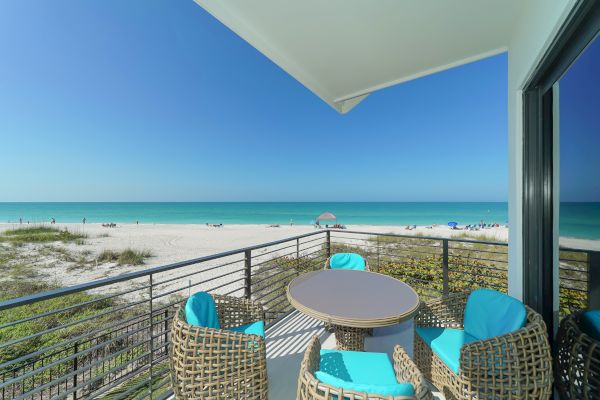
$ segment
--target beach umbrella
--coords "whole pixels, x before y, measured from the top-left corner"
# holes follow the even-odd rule
[[[448,226],[452,228],[454,228],[459,224],[456,222],[448,222]]]
[[[329,212],[325,212],[318,216],[316,220],[317,220],[317,222],[324,220],[336,220],[337,218],[334,214]]]

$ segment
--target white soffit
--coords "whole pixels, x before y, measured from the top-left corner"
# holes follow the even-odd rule
[[[524,0],[297,0],[194,0],[203,8],[342,114],[347,112],[373,91],[506,51]]]

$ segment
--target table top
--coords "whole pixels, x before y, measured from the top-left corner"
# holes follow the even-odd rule
[[[392,325],[411,318],[417,313],[420,302],[418,295],[409,285],[394,278],[373,272],[350,270],[336,270],[326,269],[312,272],[301,275],[291,281],[287,288],[287,297],[292,306],[303,313],[317,319],[337,325],[362,328],[371,328]]]

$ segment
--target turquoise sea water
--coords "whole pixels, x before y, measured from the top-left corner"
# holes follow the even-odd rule
[[[46,222],[53,218],[58,222],[79,222],[85,217],[88,222],[153,223],[212,223],[235,224],[288,224],[292,219],[295,224],[310,224],[321,212],[330,211],[337,215],[340,224],[402,225],[415,224],[419,225],[436,224],[446,224],[450,221],[455,221],[462,225],[478,223],[482,220],[488,223],[506,224],[508,219],[507,203],[475,202],[420,202],[416,203],[354,202],[288,202],[264,203],[221,202],[217,203],[203,202],[150,203],[146,202],[130,203],[0,203],[0,222],[16,222],[22,217],[24,221],[39,222]],[[561,207],[561,236],[600,239],[600,203],[563,203]]]

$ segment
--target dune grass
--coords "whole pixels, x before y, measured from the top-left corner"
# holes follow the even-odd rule
[[[98,262],[115,262],[119,265],[140,265],[144,264],[145,259],[154,256],[151,252],[147,250],[142,250],[126,249],[120,252],[113,250],[103,250],[97,258]]]
[[[7,230],[0,234],[0,241],[8,242],[16,245],[20,245],[28,243],[63,242],[63,243],[74,242],[81,244],[87,235],[80,233],[71,232],[66,229],[62,230],[56,227],[42,226],[34,226],[36,227],[16,228],[18,229]]]
[[[489,242],[504,242],[506,241],[493,235],[489,235],[484,233],[476,233],[462,232],[460,233],[452,236],[453,239],[462,239],[482,241]]]

